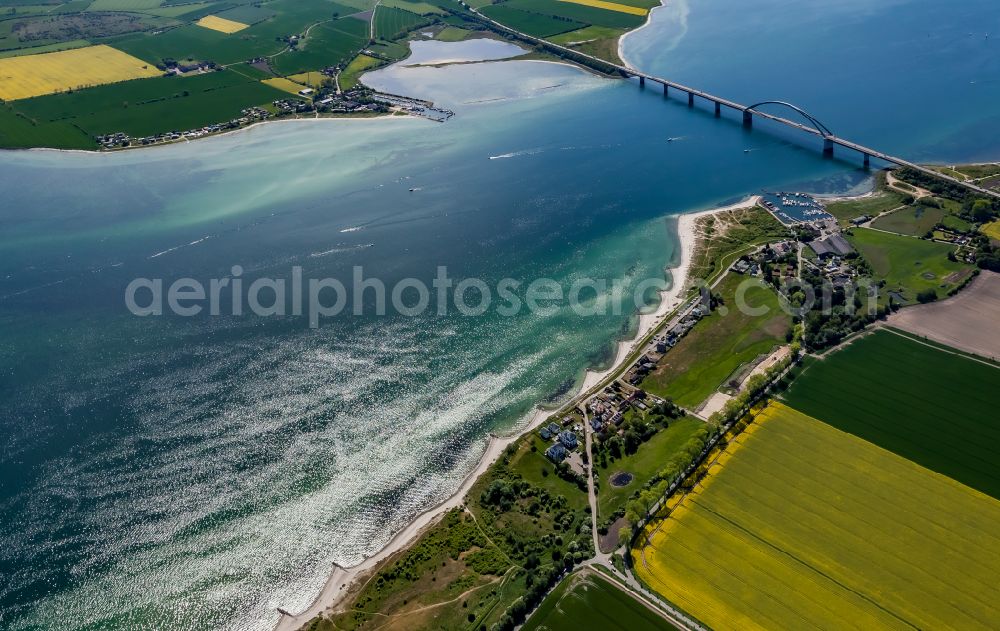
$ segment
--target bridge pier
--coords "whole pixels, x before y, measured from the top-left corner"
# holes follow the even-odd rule
[[[871,158],[870,154],[866,153],[864,153],[864,167],[866,170],[870,168],[870,158]]]
[[[721,105],[719,102],[715,102],[714,107],[714,111],[716,119],[717,118],[721,117]]]
[[[663,95],[666,99],[668,96],[668,92],[669,88],[667,84],[664,83],[663,86]]]
[[[688,93],[688,106],[693,108],[694,104],[694,94],[692,93]]]
[[[639,86],[642,88],[646,87],[645,86],[645,77],[641,76],[639,76]]]
[[[824,138],[824,144],[823,153],[824,157],[832,157],[834,153],[834,148],[833,141],[828,138]]]
[[[743,110],[743,126],[748,128],[753,126],[753,116],[750,110]]]

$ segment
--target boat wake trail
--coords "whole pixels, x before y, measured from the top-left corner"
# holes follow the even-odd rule
[[[534,155],[542,153],[545,149],[537,148],[535,149],[530,149],[512,152],[493,156],[488,156],[490,160],[506,159],[530,155]]]
[[[196,245],[205,241],[213,237],[211,234],[186,244],[179,245],[157,253],[152,255],[147,258],[154,259],[169,253],[173,252],[182,248],[191,246]]]

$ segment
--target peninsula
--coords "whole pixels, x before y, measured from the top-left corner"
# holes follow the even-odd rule
[[[443,121],[449,112],[428,112],[430,104],[394,95],[377,94],[359,82],[360,74],[406,58],[410,39],[423,37],[455,42],[471,37],[511,37],[511,33],[489,22],[495,20],[511,29],[618,64],[617,43],[622,34],[641,25],[655,0],[629,0],[625,3],[542,0],[510,0],[496,4],[477,2],[472,7],[456,0],[281,0],[192,3],[157,0],[138,3],[133,0],[45,0],[29,5],[16,0],[0,1],[0,148],[118,149],[195,139],[276,118],[351,117],[409,113]],[[539,55],[557,58],[537,45]]]

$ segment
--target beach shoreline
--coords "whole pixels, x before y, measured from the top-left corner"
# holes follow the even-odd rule
[[[356,122],[394,120],[426,121],[423,117],[410,114],[401,114],[391,113],[374,116],[322,116],[287,118],[275,118],[266,120],[256,121],[250,124],[216,133],[208,134],[192,139],[181,139],[145,145],[140,145],[118,148],[110,150],[94,149],[63,149],[51,147],[0,148],[0,152],[53,152],[57,153],[110,156],[142,150],[152,150],[167,147],[173,147],[179,144],[219,138],[252,130],[269,124],[314,122],[321,121],[347,121]]]
[[[606,369],[587,370],[581,384],[567,403],[554,409],[536,407],[514,431],[507,435],[489,434],[484,452],[475,468],[467,474],[457,489],[441,502],[421,512],[391,538],[383,548],[357,565],[347,568],[334,565],[325,585],[309,607],[296,615],[278,608],[281,616],[274,627],[274,631],[296,631],[317,616],[335,609],[356,582],[373,572],[385,561],[408,547],[439,520],[449,510],[463,506],[465,496],[478,479],[496,462],[508,446],[538,427],[621,368],[625,361],[638,346],[675,308],[681,304],[690,280],[689,275],[698,238],[696,220],[711,215],[755,206],[761,197],[755,195],[730,205],[677,215],[677,232],[680,254],[675,266],[667,268],[671,276],[671,287],[660,294],[660,301],[655,311],[647,314],[639,314],[639,323],[633,338],[618,341],[616,356]]]

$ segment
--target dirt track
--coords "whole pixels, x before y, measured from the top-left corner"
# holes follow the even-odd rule
[[[1000,358],[1000,274],[984,271],[973,282],[956,296],[945,301],[905,308],[894,314],[888,320],[889,325],[965,351],[993,359]]]

